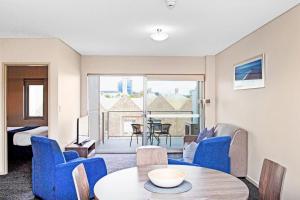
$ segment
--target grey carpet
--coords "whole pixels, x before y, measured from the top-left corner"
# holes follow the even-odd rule
[[[31,191],[31,161],[9,161],[9,171],[8,175],[2,176],[0,176],[0,199],[3,200],[30,200],[34,199],[34,197]]]
[[[36,200],[33,195],[31,191],[31,161],[10,161],[9,166],[9,174],[4,176],[0,176],[0,200]],[[136,159],[135,154],[102,154],[97,156],[103,157],[106,163],[108,168],[108,172],[111,173],[118,170],[135,166]],[[258,190],[255,186],[245,179],[240,179],[248,186],[250,193],[250,200],[254,200],[258,199]],[[168,157],[177,158],[181,156],[177,154],[172,154]]]

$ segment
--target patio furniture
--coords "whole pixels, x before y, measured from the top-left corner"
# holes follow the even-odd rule
[[[230,173],[230,163],[229,150],[231,141],[231,137],[229,136],[222,136],[218,137],[215,137],[206,139],[201,141],[198,146],[196,150],[194,158],[192,163],[186,162],[181,160],[177,160],[169,159],[168,163],[170,164],[185,165],[191,165],[195,166],[204,167],[221,171],[226,173]]]
[[[135,134],[137,141],[137,145],[138,143],[138,136],[142,136],[143,134],[142,128],[142,124],[131,124],[133,130],[130,141],[130,146],[131,148],[132,140],[132,139]]]
[[[280,200],[283,181],[286,170],[285,168],[277,163],[267,159],[264,159],[263,165],[260,178],[259,185],[259,199],[262,200],[271,200],[269,199],[276,200]]]
[[[171,124],[161,124],[159,125],[159,129],[160,130],[153,132],[159,136],[157,136],[158,140],[158,146],[160,143],[160,136],[165,136],[166,138],[166,143],[167,145],[167,140],[169,136],[170,147],[171,145],[171,137],[170,130]]]
[[[104,179],[100,179],[96,184],[94,188],[95,196],[101,200],[109,199],[116,200],[120,199],[133,200],[149,199],[162,200],[190,200],[203,199],[244,200],[248,199],[249,193],[248,187],[239,179],[229,174],[218,171],[200,167],[177,165],[150,165],[152,166],[135,167],[117,171],[108,175]],[[182,171],[186,173],[186,178],[184,179],[192,184],[192,189],[186,192],[178,194],[170,194],[152,193],[144,188],[144,184],[149,180],[148,176],[148,172],[160,168],[174,168]]]
[[[153,145],[153,138],[154,138],[158,141],[159,141],[157,136],[155,134],[156,132],[160,132],[161,130],[161,124],[160,120],[150,120],[146,123],[148,124],[149,132],[150,144]]]
[[[89,185],[86,172],[83,164],[81,163],[73,170],[72,174],[75,187],[76,191],[77,197],[78,200],[89,200],[89,194],[90,192]]]
[[[161,147],[156,146],[152,146],[148,145],[150,146],[144,146],[137,148],[137,152],[136,156],[137,162],[137,166],[154,165],[166,165],[168,164],[167,151],[166,149]]]
[[[32,167],[32,191],[34,195],[42,199],[55,199],[72,200],[77,199],[77,197],[72,175],[72,170],[80,164],[83,164],[85,167],[90,187],[93,188],[96,182],[103,177],[107,175],[106,165],[103,159],[99,157],[93,158],[80,158],[77,152],[73,151],[62,152],[59,146],[56,141],[45,137],[36,136],[32,136],[31,140],[33,152]],[[92,199],[94,196],[93,190],[91,190],[89,195]]]

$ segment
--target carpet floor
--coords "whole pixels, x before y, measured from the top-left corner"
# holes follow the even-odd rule
[[[36,200],[31,191],[31,161],[10,161],[9,166],[9,171],[8,175],[0,176],[0,200]],[[95,156],[103,157],[107,165],[109,174],[118,170],[135,166],[136,159],[135,154],[103,154]],[[255,186],[245,179],[240,179],[248,186],[250,193],[249,200],[254,200],[258,199],[258,190]],[[181,155],[172,154],[169,156],[173,158],[177,158]]]

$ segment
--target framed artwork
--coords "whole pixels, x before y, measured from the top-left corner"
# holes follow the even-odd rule
[[[238,64],[234,65],[234,88],[235,90],[242,89],[261,88],[265,86],[264,80],[265,78],[265,58],[264,53],[260,55],[255,57],[247,60]]]

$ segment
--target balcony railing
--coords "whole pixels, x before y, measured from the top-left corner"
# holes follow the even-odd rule
[[[144,120],[144,115],[142,111],[109,111],[105,112],[102,112],[102,118],[101,122],[102,132],[103,138],[118,137],[127,137],[131,136],[132,132],[131,124],[134,123],[143,124]],[[170,133],[173,137],[180,137],[184,136],[187,131],[186,128],[186,124],[199,124],[199,120],[200,116],[199,114],[194,114],[193,111],[148,111],[146,117],[149,119],[157,119],[161,121],[161,123],[167,123],[171,124]]]

